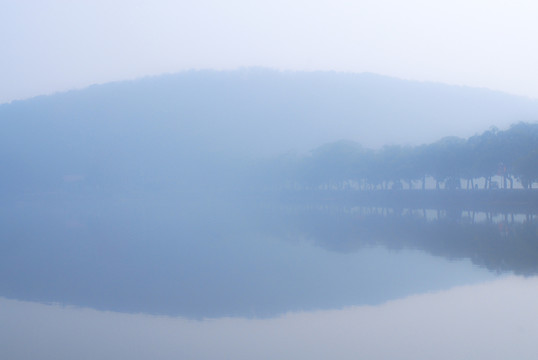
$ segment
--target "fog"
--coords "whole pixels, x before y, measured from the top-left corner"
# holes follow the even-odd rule
[[[328,352],[355,357],[359,349],[372,358],[391,358],[402,349],[409,358],[431,358],[434,352],[456,356],[466,350],[482,356],[504,354],[516,343],[526,355],[534,354],[525,338],[514,335],[521,328],[535,335],[537,329],[525,322],[538,265],[537,231],[538,125],[531,122],[538,114],[536,101],[486,90],[407,81],[373,75],[324,72],[282,72],[260,68],[237,71],[195,71],[104,85],[0,105],[0,283],[1,355],[19,358],[70,358],[74,352],[85,352],[90,357],[174,357],[207,359],[223,353],[234,358],[251,358],[255,352],[269,358],[327,357]],[[478,304],[500,294],[505,297],[489,309]],[[507,303],[517,305],[522,313],[511,319]],[[494,322],[505,326],[486,337]],[[505,340],[488,347],[483,344],[492,338]]]
[[[252,161],[293,153],[301,156],[321,145],[343,139],[352,140],[367,148],[378,148],[386,144],[416,145],[435,141],[446,135],[468,137],[494,126],[505,128],[512,123],[535,119],[538,114],[538,103],[527,99],[484,90],[407,81],[367,74],[357,75],[338,73],[297,73],[255,69],[230,72],[199,71],[176,74],[130,82],[119,82],[0,106],[2,163],[7,175],[1,182],[20,187],[45,186],[72,187],[74,183],[106,186],[147,188],[153,183],[155,188],[172,183],[209,184],[213,187],[236,182],[238,177]]]
[[[538,272],[538,51],[534,44],[537,5],[528,1],[505,3],[482,0],[444,3],[417,1],[202,1],[138,0],[48,1],[23,0],[4,3],[0,12],[0,172],[0,358],[31,359],[113,358],[261,359],[381,359],[536,358],[536,276]]]
[[[209,151],[232,151],[257,154],[277,154],[291,150],[308,151],[325,143],[343,139],[354,140],[367,147],[378,147],[389,144],[417,144],[434,141],[446,136],[469,136],[493,126],[504,127],[516,122],[534,120],[538,114],[538,102],[529,99],[481,89],[407,81],[370,74],[352,74],[329,72],[282,72],[260,69],[247,69],[232,72],[196,71],[143,79],[138,81],[114,83],[2,106],[2,118],[12,123],[21,118],[34,121],[27,131],[44,131],[40,127],[52,121],[50,131],[54,131],[54,126],[64,133],[57,133],[75,141],[74,136],[114,136],[121,146],[123,141],[142,141],[154,147],[152,141],[176,141],[186,149],[192,147]],[[68,125],[75,133],[66,133]]]

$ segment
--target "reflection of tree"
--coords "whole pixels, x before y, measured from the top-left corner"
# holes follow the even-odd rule
[[[502,214],[502,221],[494,222],[492,213],[485,213],[485,220],[477,223],[467,212],[465,217],[462,211],[453,210],[439,210],[435,219],[429,220],[424,217],[424,211],[412,211],[390,208],[355,208],[332,205],[315,205],[301,206],[296,203],[287,207],[285,214],[289,227],[280,229],[288,235],[299,233],[323,247],[334,251],[349,252],[365,246],[380,245],[393,249],[417,249],[450,259],[469,259],[475,264],[497,272],[512,271],[517,274],[530,275],[538,274],[538,223],[534,222],[532,216],[526,216],[522,222],[515,222],[513,214]]]

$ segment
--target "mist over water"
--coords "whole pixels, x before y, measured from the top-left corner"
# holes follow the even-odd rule
[[[47,201],[47,212],[40,211],[41,203],[27,201],[24,211],[15,211],[17,222],[3,222],[1,236],[10,240],[3,243],[1,292],[6,297],[44,302],[51,302],[125,312],[141,312],[199,318],[228,316],[267,317],[292,311],[340,308],[347,306],[369,304],[373,305],[410,295],[494,278],[495,274],[518,271],[516,254],[507,267],[491,267],[492,273],[477,267],[496,262],[503,254],[473,253],[463,240],[450,244],[451,237],[438,239],[445,226],[395,214],[387,217],[364,213],[341,206],[319,204],[319,209],[310,205],[288,204],[265,198],[262,205],[214,201],[203,206],[175,203],[176,199],[146,199],[120,199],[95,202],[65,201],[52,206]],[[473,234],[472,226],[454,234]],[[417,227],[425,229],[423,239],[417,236]],[[489,231],[477,224],[474,231]],[[527,271],[533,273],[536,269],[531,266]]]
[[[68,318],[83,307],[96,317],[134,316],[134,321],[153,322],[156,316],[172,316],[185,334],[192,326],[240,321],[250,324],[304,315],[320,327],[319,316],[329,315],[328,324],[358,306],[359,317],[386,306],[429,293],[445,294],[434,298],[432,308],[456,287],[479,288],[487,280],[502,287],[538,273],[536,170],[538,130],[534,124],[516,122],[538,116],[538,105],[529,100],[488,91],[409,82],[376,76],[329,73],[284,73],[262,70],[247,70],[235,72],[195,72],[106,85],[0,106],[0,164],[4,170],[0,182],[0,298],[11,309],[37,309],[21,329],[50,311]],[[66,313],[43,305],[51,303],[69,307]],[[203,358],[204,351],[191,349],[194,358]],[[479,294],[498,291],[493,285]],[[240,336],[251,324],[235,332]]]

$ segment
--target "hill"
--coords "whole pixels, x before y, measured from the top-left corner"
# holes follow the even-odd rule
[[[324,72],[282,72],[260,69],[246,69],[237,71],[194,71],[89,87],[84,89],[0,105],[0,161],[4,174],[3,184],[32,187],[37,184],[96,179],[105,183],[113,178],[119,183],[135,178],[145,179],[142,183],[185,180],[191,183],[211,182],[235,171],[226,161],[276,155],[291,151],[305,152],[322,144],[345,138],[375,148],[387,144],[419,144],[433,141],[447,135],[469,136],[493,126],[506,127],[513,122],[538,120],[538,101],[488,90],[408,81],[370,74],[355,74]]]

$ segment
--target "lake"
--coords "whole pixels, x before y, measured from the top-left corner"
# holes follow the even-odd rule
[[[538,335],[538,219],[529,209],[505,211],[366,206],[330,197],[310,201],[268,194],[219,197],[191,194],[96,196],[40,193],[4,199],[0,213],[0,357],[22,359],[122,358],[141,359],[328,359],[453,359],[457,358],[490,359],[534,359],[538,354],[534,342]]]

